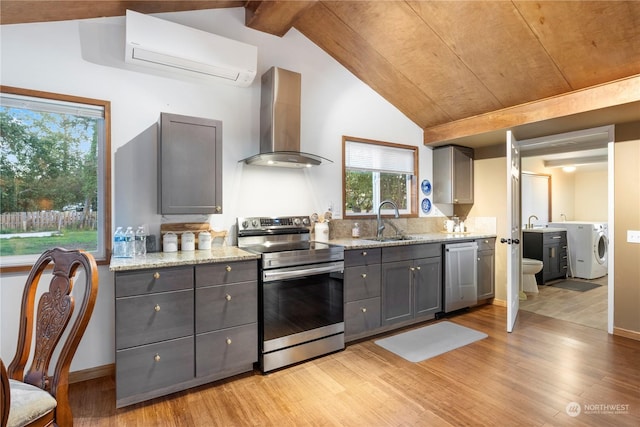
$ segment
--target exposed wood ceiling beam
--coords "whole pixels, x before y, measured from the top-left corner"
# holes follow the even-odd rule
[[[459,143],[467,138],[471,141],[477,140],[479,136],[551,120],[556,120],[600,111],[604,113],[611,109],[625,109],[627,115],[631,114],[630,119],[640,120],[640,74],[631,77],[549,98],[527,103],[424,129],[424,145],[436,146],[453,141]],[[476,142],[472,145],[489,145]]]
[[[245,7],[245,25],[250,28],[282,37],[291,28],[298,17],[315,4],[318,0],[304,1],[278,1],[274,0],[268,1],[258,0],[248,1]]]
[[[30,0],[1,0],[0,5],[0,24],[8,24],[87,19],[99,17],[125,16],[127,8],[141,13],[157,13],[235,7],[243,7],[247,1],[218,0],[198,1],[187,0],[183,1],[118,1],[106,0],[102,1]]]

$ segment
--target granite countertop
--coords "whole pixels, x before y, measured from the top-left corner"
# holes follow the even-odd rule
[[[112,258],[109,267],[110,271],[123,271],[197,264],[226,262],[259,259],[261,255],[248,252],[235,246],[213,247],[211,250],[167,253],[162,252],[150,253],[142,257],[130,258]],[[390,241],[382,242],[374,240],[349,238],[339,239],[332,239],[327,243],[343,246],[345,250],[355,249],[398,246],[429,243],[445,243],[497,237],[495,234],[479,233],[442,233],[408,234],[409,240]]]
[[[472,240],[484,238],[495,238],[496,234],[471,232],[459,233],[449,233],[441,232],[442,233],[406,234],[411,240],[404,240],[380,242],[380,241],[359,238],[330,239],[328,243],[343,246],[345,250],[352,249],[399,246],[408,245],[430,243],[452,243]]]
[[[240,249],[234,246],[222,246],[218,247],[214,247],[210,250],[182,251],[171,253],[156,252],[147,254],[141,257],[131,258],[112,258],[109,267],[110,271],[122,271],[175,266],[238,261],[259,259],[261,255],[248,252]]]
[[[544,227],[542,228],[538,228],[524,229],[521,231],[526,232],[542,233],[553,232],[566,231],[566,229],[565,228],[555,227]]]

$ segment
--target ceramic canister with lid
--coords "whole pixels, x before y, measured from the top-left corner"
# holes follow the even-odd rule
[[[210,250],[211,248],[211,239],[212,241],[211,233],[207,231],[201,231],[198,235],[198,249],[201,250]]]
[[[172,232],[167,232],[163,237],[163,252],[177,252],[178,248],[178,239],[176,234]]]
[[[181,247],[182,251],[194,251],[195,249],[195,236],[192,232],[188,231],[183,233],[182,232],[181,241]]]

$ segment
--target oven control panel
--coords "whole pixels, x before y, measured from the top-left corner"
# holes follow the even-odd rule
[[[293,216],[289,217],[238,217],[237,220],[238,231],[254,231],[263,230],[306,228],[311,225],[310,218],[307,216]]]

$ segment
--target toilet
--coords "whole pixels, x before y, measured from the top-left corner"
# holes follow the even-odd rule
[[[541,271],[543,267],[543,262],[535,259],[523,258],[522,261],[523,288],[524,292],[538,293],[538,289],[535,274]]]

